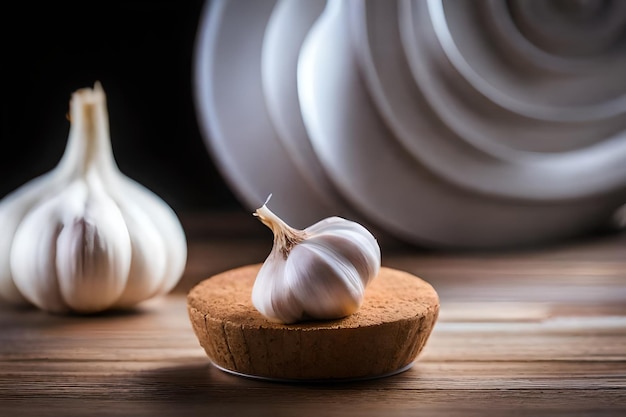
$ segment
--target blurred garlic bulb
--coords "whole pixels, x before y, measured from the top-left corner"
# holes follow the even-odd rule
[[[111,148],[105,92],[97,82],[94,87],[81,89],[72,94],[69,113],[71,122],[67,146],[61,161],[52,171],[30,181],[0,201],[0,223],[4,232],[0,235],[0,297],[12,303],[31,303],[43,310],[58,313],[67,312],[92,313],[111,308],[126,308],[152,297],[169,292],[178,282],[186,265],[187,251],[186,235],[174,211],[156,195],[120,172],[115,162]]]
[[[329,217],[303,230],[293,229],[267,208],[267,202],[253,213],[274,232],[273,248],[258,273],[252,290],[252,302],[256,309],[270,320],[287,324],[309,319],[334,319],[347,316],[357,311],[361,306],[366,286],[379,272],[381,260],[380,248],[376,239],[366,228],[355,222],[338,217]]]

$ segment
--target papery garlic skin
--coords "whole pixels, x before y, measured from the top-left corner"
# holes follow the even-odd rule
[[[256,309],[271,321],[288,324],[311,319],[327,320],[345,317],[356,312],[361,307],[366,287],[379,272],[381,261],[381,252],[377,240],[366,228],[355,222],[339,217],[329,217],[303,230],[293,229],[267,208],[267,202],[254,213],[265,224],[272,229],[274,236],[273,249],[258,272],[252,291],[252,302]]]
[[[0,237],[0,297],[15,304],[29,302],[44,310],[57,313],[66,312],[92,313],[115,307],[129,307],[155,296],[169,292],[178,282],[186,266],[187,248],[185,233],[174,211],[154,193],[122,174],[114,161],[110,142],[105,93],[97,82],[93,89],[85,88],[75,92],[70,102],[70,131],[66,150],[58,166],[48,173],[27,183],[0,201],[0,223],[6,233]]]

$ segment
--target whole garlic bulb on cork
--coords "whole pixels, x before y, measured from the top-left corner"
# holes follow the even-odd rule
[[[0,236],[0,297],[12,303],[31,303],[43,310],[55,313],[73,312],[93,313],[112,308],[127,308],[147,299],[169,292],[179,281],[186,265],[187,247],[185,232],[174,211],[160,198],[148,189],[121,173],[115,162],[111,148],[105,92],[99,82],[94,87],[77,90],[71,96],[69,113],[70,125],[68,142],[62,159],[53,170],[25,184],[0,201],[0,222],[3,232]]]
[[[263,264],[256,277],[252,292],[252,303],[257,310],[271,321],[287,324],[310,319],[335,319],[345,317],[357,311],[362,303],[366,286],[378,275],[381,263],[381,252],[377,240],[366,228],[358,223],[339,217],[326,218],[303,230],[293,229],[267,208],[267,202],[253,213],[274,233],[274,242],[271,252]]]

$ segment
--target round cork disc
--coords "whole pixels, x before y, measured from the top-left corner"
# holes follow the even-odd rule
[[[424,346],[437,320],[439,309],[439,298],[433,287],[418,277],[403,271],[382,267],[379,274],[367,287],[362,307],[355,313],[342,319],[304,322],[286,325],[270,322],[253,307],[251,300],[252,287],[261,264],[254,264],[226,271],[200,282],[187,295],[187,308],[194,332],[209,358],[217,368],[240,375],[283,380],[328,380],[373,378],[393,374],[409,368]]]

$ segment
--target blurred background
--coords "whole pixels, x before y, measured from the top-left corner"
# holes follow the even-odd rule
[[[65,148],[69,126],[66,116],[71,92],[100,80],[107,94],[112,145],[120,170],[156,193],[183,217],[219,212],[247,212],[273,191],[276,208],[299,228],[332,213],[354,218],[381,232],[418,246],[452,248],[493,248],[556,242],[605,230],[613,212],[626,201],[625,88],[626,2],[568,0],[530,1],[470,1],[328,2],[340,6],[325,9],[326,1],[165,1],[6,3],[0,6],[2,90],[0,172],[0,198],[56,165]],[[296,87],[296,64],[319,18],[327,24],[317,40],[330,39],[327,56],[309,56],[310,79]],[[300,108],[272,100],[295,99],[304,84],[314,86]],[[241,173],[223,163],[233,155],[240,158]],[[278,53],[273,66],[263,60],[271,44]],[[221,155],[207,150],[207,142],[226,148]],[[207,75],[200,82],[193,76],[200,63]],[[294,152],[295,139],[307,141],[300,154]],[[300,129],[301,137],[283,135],[286,128]],[[307,192],[307,186],[324,191],[324,199]],[[317,111],[325,117],[321,125],[311,123]],[[193,93],[206,99],[200,112]],[[333,18],[339,16],[339,31],[332,33]],[[211,126],[197,114],[214,117]],[[281,116],[281,106],[297,111]],[[194,62],[198,45],[205,55]],[[277,149],[290,154],[277,159]],[[571,159],[571,150],[582,150]]]
[[[70,95],[76,89],[92,86],[97,79],[101,81],[108,98],[112,145],[116,159],[122,171],[154,191],[180,213],[238,209],[239,204],[217,171],[201,137],[192,100],[191,72],[194,41],[203,1],[168,1],[80,2],[58,1],[38,4],[27,2],[10,2],[0,5],[1,31],[1,107],[0,193],[2,197],[28,180],[53,168],[61,157],[66,143],[69,126],[66,116]]]

